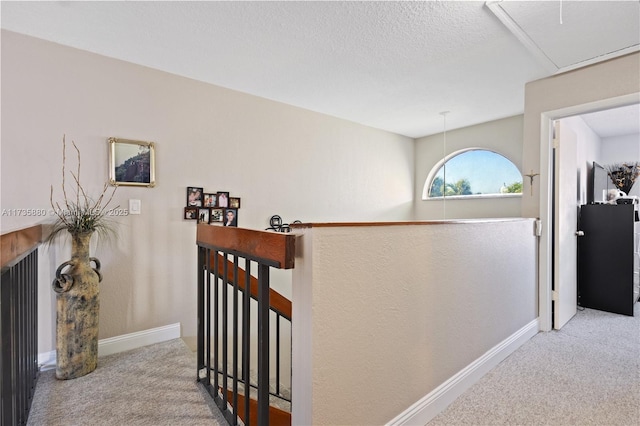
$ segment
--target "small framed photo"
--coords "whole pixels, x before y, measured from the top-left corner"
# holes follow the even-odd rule
[[[224,211],[223,226],[227,226],[238,227],[237,222],[238,218],[236,209],[225,209]]]
[[[210,209],[208,208],[199,208],[198,211],[198,223],[209,223],[210,213]]]
[[[184,219],[187,220],[197,220],[198,218],[198,208],[196,207],[185,207],[184,210]]]
[[[217,199],[217,194],[215,193],[204,193],[204,207],[212,207],[210,208],[216,207]]]
[[[111,137],[108,138],[109,150],[109,183],[114,186],[132,186],[155,187],[155,144],[151,142],[138,141]]]
[[[187,201],[186,205],[192,207],[203,207],[203,188],[199,187],[187,187]]]
[[[209,223],[222,223],[223,219],[224,213],[223,209],[219,209],[216,208],[212,209],[211,208]]]
[[[229,206],[229,192],[218,192],[217,195],[217,203],[216,207],[221,208],[228,208]]]
[[[241,204],[241,199],[237,197],[230,197],[229,200],[229,208],[238,209],[240,208]]]

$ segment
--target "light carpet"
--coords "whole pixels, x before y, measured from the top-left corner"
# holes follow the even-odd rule
[[[589,309],[582,310],[559,331],[539,333],[486,375],[441,413],[429,422],[427,426],[502,425],[560,426],[569,425],[622,426],[640,426],[640,302],[635,305],[635,317],[621,315]]]
[[[507,358],[430,422],[428,426],[554,425],[640,426],[640,304],[636,304],[636,316],[631,317],[588,309],[579,312],[562,330],[538,334]],[[209,407],[195,381],[195,355],[180,338],[170,341],[100,358],[98,368],[87,376],[67,381],[56,380],[54,370],[43,372],[39,379],[28,425],[226,425],[218,409]]]
[[[209,408],[196,382],[196,356],[180,338],[169,341],[99,358],[97,369],[88,375],[70,380],[56,380],[54,370],[42,372],[39,377],[29,418],[28,425],[154,425],[227,425],[218,410]]]

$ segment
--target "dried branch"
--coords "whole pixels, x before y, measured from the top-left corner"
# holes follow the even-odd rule
[[[66,163],[66,135],[63,135],[63,154],[62,175],[62,189],[65,203],[68,209],[70,209],[66,192],[66,188],[65,177],[66,173],[65,169]]]
[[[75,201],[70,201],[66,189],[66,139],[63,135],[62,190],[66,210],[61,209],[60,203],[53,201],[53,184],[50,191],[50,203],[57,218],[53,226],[52,232],[47,239],[48,243],[52,242],[64,229],[73,235],[83,233],[96,231],[99,235],[104,237],[116,234],[112,222],[108,218],[106,209],[113,199],[117,188],[115,187],[106,203],[102,204],[109,186],[106,182],[97,201],[93,202],[92,198],[87,194],[80,181],[81,161],[80,151],[73,140],[72,143],[76,151],[78,164],[76,173],[70,172],[76,187]]]
[[[77,164],[78,162],[77,171],[77,176],[74,176],[77,185],[76,192],[76,205],[79,206],[80,204],[79,200],[80,194],[81,186],[79,182],[80,170],[81,163],[80,152],[76,145],[74,141],[72,139],[72,144],[76,151],[77,155]],[[72,175],[73,177],[73,173],[71,173]]]
[[[640,175],[640,162],[631,162],[627,163],[617,163],[604,166],[610,176],[611,180],[618,189],[628,194],[637,179]]]

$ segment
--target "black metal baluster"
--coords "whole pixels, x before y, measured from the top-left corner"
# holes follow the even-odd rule
[[[15,324],[15,339],[14,356],[16,369],[15,374],[16,410],[16,416],[20,425],[23,421],[23,397],[24,389],[22,380],[24,364],[23,359],[23,342],[24,326],[23,309],[24,299],[23,295],[24,289],[23,262],[20,262],[14,267],[16,280],[15,283],[16,301]]]
[[[206,318],[203,327],[206,327],[205,341],[206,347],[206,359],[205,363],[206,371],[206,384],[207,388],[211,393],[211,267],[210,263],[211,253],[211,249],[206,249],[203,254],[205,262],[206,268],[202,273],[206,278],[206,288],[203,288],[203,301],[206,300]]]
[[[276,347],[276,395],[280,396],[280,348],[281,342],[280,335],[280,314],[275,313],[276,319],[276,339],[275,343]]]
[[[227,392],[228,388],[228,315],[228,273],[229,275],[228,266],[228,253],[224,251],[223,269],[222,292],[222,370],[223,374],[222,378],[223,382],[222,390],[223,398],[223,404],[225,408],[225,411],[227,411],[228,396]]]
[[[27,363],[28,357],[26,344],[27,344],[28,329],[27,304],[28,304],[27,295],[28,274],[27,272],[28,262],[25,258],[25,261],[19,263],[20,285],[19,291],[20,295],[20,301],[19,342],[19,363],[20,367],[18,380],[19,382],[19,395],[20,419],[22,423],[26,424],[27,417],[28,413],[27,408],[27,395],[29,391],[27,384]]]
[[[250,305],[251,299],[251,262],[247,259],[245,266],[245,287],[243,303],[243,364],[242,368],[244,387],[244,399],[245,403],[244,407],[245,417],[244,417],[246,425],[250,424],[250,339],[250,333],[251,309]]]
[[[29,323],[32,324],[30,336],[30,345],[28,350],[30,357],[29,361],[30,365],[29,378],[30,376],[30,388],[29,401],[31,402],[34,395],[37,378],[38,368],[38,356],[37,343],[38,337],[37,316],[38,300],[37,296],[38,268],[38,250],[35,250],[30,256],[30,265],[28,269],[30,272],[29,284],[30,297],[29,295],[30,305],[30,310]]]
[[[219,251],[214,251],[214,283],[213,287],[214,297],[214,311],[213,340],[214,348],[213,353],[214,387],[213,391],[214,395],[218,395],[219,383],[218,371],[219,367],[219,314],[219,301],[218,303],[219,295],[219,257],[218,259]],[[223,410],[227,410],[224,406]]]
[[[197,380],[200,381],[200,370],[206,366],[204,362],[204,328],[205,324],[204,309],[204,278],[206,273],[208,276],[208,266],[205,270],[204,254],[207,250],[200,246],[198,247],[197,284]]]
[[[269,421],[269,309],[270,305],[269,296],[269,267],[260,263],[258,266],[258,425],[268,425]]]
[[[238,411],[238,309],[239,273],[238,256],[234,255],[234,269],[233,292],[233,368],[233,400],[232,404],[234,412],[233,425],[238,425]]]

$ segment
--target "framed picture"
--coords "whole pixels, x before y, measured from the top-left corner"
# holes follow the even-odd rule
[[[155,146],[153,142],[145,142],[111,137],[108,139],[109,149],[109,184],[116,186],[122,185],[131,186],[138,186],[151,187],[155,186]]]
[[[198,211],[198,223],[209,223],[210,212],[210,208],[199,208]]]
[[[217,194],[215,193],[204,193],[204,207],[216,207],[217,199]]]
[[[222,223],[223,219],[224,213],[223,209],[219,209],[215,208],[210,210],[210,214],[209,223]]]
[[[187,198],[186,205],[193,207],[203,207],[203,188],[199,187],[187,187]]]
[[[240,208],[241,203],[241,199],[237,197],[230,197],[229,200],[229,208],[237,209]]]
[[[221,208],[228,208],[229,206],[229,192],[218,192],[217,195],[217,203],[216,207]]]
[[[237,227],[237,221],[238,219],[237,214],[237,210],[235,209],[225,209],[224,212],[223,226],[230,226]]]
[[[198,208],[196,207],[185,207],[184,210],[184,219],[189,220],[197,220],[198,218]]]

